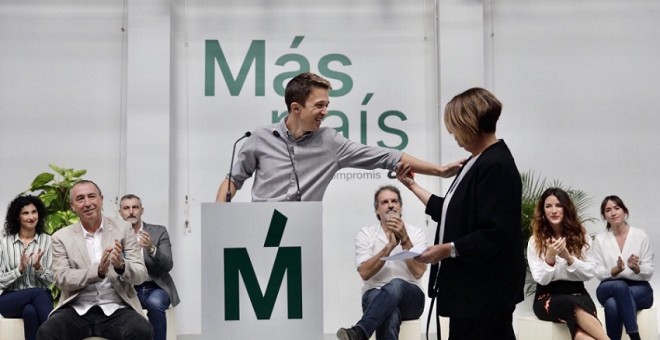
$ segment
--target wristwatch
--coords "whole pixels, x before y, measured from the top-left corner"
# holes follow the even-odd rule
[[[125,262],[122,258],[122,262],[120,267],[115,269],[115,272],[120,275],[124,275],[123,274],[125,271]]]
[[[450,245],[450,256],[451,258],[455,258],[457,255],[456,248],[454,242],[451,242]]]

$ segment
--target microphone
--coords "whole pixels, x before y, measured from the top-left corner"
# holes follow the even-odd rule
[[[273,129],[272,134],[273,132],[273,135],[281,140],[285,143],[292,167],[296,182],[297,190],[297,194],[296,201],[301,201],[301,193],[300,189],[299,180],[296,170],[288,144],[283,138],[277,130]]]
[[[226,202],[231,202],[232,194],[231,196],[232,174],[232,170],[234,161],[235,151],[237,143],[243,139],[251,136],[251,132],[248,131],[242,136],[238,139],[235,142],[233,146],[232,155],[229,172],[228,179],[228,186],[226,194]]]

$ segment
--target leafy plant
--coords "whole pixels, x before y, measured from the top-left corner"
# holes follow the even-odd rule
[[[50,163],[49,166],[55,173],[44,172],[35,177],[29,189],[22,194],[30,193],[39,197],[43,202],[46,208],[47,214],[44,227],[44,232],[51,235],[60,229],[68,225],[76,223],[79,219],[70,206],[70,190],[75,183],[80,180],[82,175],[86,174],[86,169],[78,170],[67,168],[61,168]],[[50,288],[53,299],[57,305],[61,291],[53,284]],[[59,178],[55,176],[59,174]]]
[[[547,189],[553,187],[561,188],[568,194],[575,205],[579,220],[583,223],[592,222],[597,220],[596,218],[587,216],[586,211],[592,202],[592,198],[588,196],[585,192],[563,184],[558,180],[547,181],[546,179],[536,175],[533,171],[521,172],[522,186],[522,203],[521,220],[522,236],[523,234],[522,245],[525,257],[528,241],[532,234],[532,222],[536,206],[543,192]],[[525,291],[527,296],[535,294],[535,283],[531,277],[529,267],[527,264],[527,279],[525,285]]]
[[[46,208],[48,215],[45,221],[45,232],[51,235],[55,232],[63,227],[77,222],[79,217],[71,210],[69,194],[71,188],[86,172],[86,170],[78,170],[67,168],[61,168],[50,163],[49,166],[56,174],[46,172],[42,173],[35,177],[29,189],[25,193],[31,192],[42,200]],[[61,178],[55,178],[57,174]]]

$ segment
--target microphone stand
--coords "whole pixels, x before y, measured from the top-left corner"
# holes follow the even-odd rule
[[[251,136],[251,132],[247,131],[245,134],[235,141],[232,151],[232,156],[230,164],[228,179],[228,185],[226,195],[226,202],[231,202],[232,197],[231,193],[232,177],[232,170],[234,161],[235,151],[237,143],[243,139]]]

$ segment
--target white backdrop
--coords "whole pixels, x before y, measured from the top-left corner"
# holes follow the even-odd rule
[[[177,243],[180,249],[199,249],[199,202],[211,201],[229,166],[233,142],[245,132],[272,122],[272,110],[280,113],[286,109],[282,95],[275,87],[283,87],[291,76],[283,78],[282,74],[307,70],[325,75],[341,95],[331,96],[330,110],[339,110],[347,117],[343,121],[336,116],[326,118],[325,125],[342,129],[352,139],[376,146],[379,141],[388,146],[402,148],[408,153],[436,162],[438,158],[436,143],[437,117],[433,109],[437,102],[435,68],[434,7],[430,2],[394,3],[384,5],[379,1],[343,1],[319,4],[296,0],[273,8],[260,1],[222,2],[190,1],[180,10],[183,16],[175,24],[175,31],[187,32],[176,38],[173,57],[179,65],[175,76],[186,80],[174,82],[177,109],[175,116],[190,125],[188,129],[176,130],[175,140],[180,141],[181,150],[172,155],[188,167],[176,181],[189,182],[190,206],[191,234]],[[354,266],[354,238],[359,228],[376,221],[373,208],[373,193],[380,184],[395,182],[387,179],[384,171],[342,170],[342,178],[334,180],[325,196],[323,221],[324,251],[324,295],[325,332],[332,333],[338,326],[354,324],[361,314],[360,299],[361,282]],[[232,94],[224,78],[217,51],[211,69],[204,63],[210,52],[206,47],[210,43],[221,49],[232,79],[239,79],[240,70],[252,47],[262,42],[264,52],[251,64],[242,87]],[[404,212],[412,224],[425,225],[422,206],[409,197]],[[209,72],[215,73],[214,95],[208,95],[205,80]],[[248,201],[251,197],[249,184],[239,192],[233,201]],[[189,292],[198,291],[199,283],[186,282]],[[332,72],[323,69],[325,57],[334,60],[327,65]],[[199,254],[193,253],[191,267],[195,268]],[[186,298],[198,301],[199,295],[190,292]],[[256,75],[263,64],[263,83]],[[381,128],[380,119],[384,120],[385,128]],[[435,229],[428,228],[430,236]],[[190,313],[199,313],[194,307]]]
[[[361,140],[361,111],[367,111],[367,144],[397,145],[402,139],[377,127],[377,117],[387,110],[401,110],[409,120],[387,119],[387,124],[406,132],[408,152],[431,161],[445,163],[466,155],[438,125],[437,112],[455,94],[471,86],[487,86],[505,103],[498,134],[509,143],[521,171],[532,170],[585,191],[595,197],[589,213],[597,218],[600,199],[607,194],[619,194],[631,209],[631,224],[648,230],[657,252],[660,241],[653,206],[660,184],[655,180],[658,150],[655,128],[659,120],[656,89],[660,88],[660,25],[660,2],[643,0],[621,1],[478,1],[448,0],[439,2],[437,33],[434,21],[434,5],[428,2],[407,4],[380,1],[331,3],[290,0],[273,5],[271,1],[165,1],[151,0],[99,3],[84,1],[2,0],[0,8],[0,100],[0,173],[3,177],[0,200],[6,203],[50,163],[89,170],[88,178],[96,180],[105,191],[107,215],[114,215],[116,197],[130,190],[144,197],[146,221],[168,225],[174,245],[175,261],[174,276],[183,300],[176,313],[179,334],[199,334],[200,282],[199,249],[199,204],[211,200],[229,165],[231,143],[247,130],[271,122],[271,110],[284,110],[283,100],[273,89],[273,78],[296,65],[275,66],[275,60],[289,53],[302,54],[316,73],[322,56],[339,53],[351,59],[351,65],[330,64],[330,68],[350,75],[354,85],[349,93],[332,99],[331,108],[343,111],[349,119],[349,138]],[[354,322],[359,315],[359,276],[354,272],[352,240],[357,228],[375,221],[371,208],[372,192],[383,180],[335,181],[329,186],[324,204],[325,268],[325,324],[327,334]],[[218,77],[215,97],[204,96],[204,40],[219,40],[234,74],[238,71],[252,40],[266,40],[264,96],[254,96],[254,71],[249,72],[241,96],[231,97]],[[423,228],[427,225],[419,204],[407,195],[404,199],[404,216]],[[427,187],[440,193],[439,182],[425,178]],[[305,36],[296,49],[291,47],[295,36]],[[338,118],[329,118],[325,125],[340,126]],[[591,233],[603,229],[601,223],[588,226]],[[367,104],[361,105],[367,93],[375,93]],[[236,199],[249,200],[247,188]],[[435,225],[428,225],[429,238]]]
[[[81,1],[63,1],[56,4],[49,1],[32,0],[28,1],[0,1],[0,43],[3,47],[0,51],[0,112],[2,119],[0,126],[0,173],[3,177],[0,199],[3,208],[19,193],[27,189],[36,175],[43,172],[51,172],[50,163],[63,167],[88,170],[87,177],[96,181],[104,192],[107,212],[115,210],[113,205],[119,190],[122,129],[122,90],[124,37],[122,33],[123,5],[118,2],[91,4]]]

